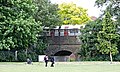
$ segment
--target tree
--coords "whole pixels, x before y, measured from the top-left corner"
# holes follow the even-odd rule
[[[103,54],[109,54],[110,56],[111,64],[113,60],[112,58],[112,55],[114,55],[118,53],[117,42],[119,39],[119,35],[117,33],[117,26],[115,22],[111,19],[111,16],[109,12],[106,12],[105,17],[102,22],[102,30],[100,31],[99,32],[97,36],[98,38],[98,44],[96,44],[98,50]]]
[[[58,5],[54,4],[51,3],[50,0],[34,0],[34,3],[37,5],[38,9],[35,15],[34,16],[35,19],[38,23],[39,21],[43,23],[40,25],[44,28],[45,27],[49,27],[49,29],[50,29],[56,26],[60,26],[62,23],[60,22],[62,22],[58,13],[59,7],[58,9]],[[46,49],[48,44],[45,43],[47,43],[46,40],[46,36],[41,38],[40,36],[37,43],[36,44],[36,53],[39,54],[44,54],[44,50]],[[39,48],[39,52],[38,50]]]
[[[100,17],[104,17],[104,16],[106,13],[106,11],[110,13],[112,19],[113,18],[116,22],[117,26],[116,30],[117,28],[117,35],[118,33],[120,38],[120,4],[119,6],[120,1],[118,0],[96,0],[96,4],[97,6],[103,8],[101,7],[106,7],[105,11],[104,9],[103,11],[104,11],[102,16]],[[118,41],[117,42],[117,47],[120,48],[120,43],[119,45],[120,41],[120,40]],[[120,50],[119,51],[120,53]]]
[[[81,56],[82,59],[85,60],[92,60],[93,57],[95,59],[95,57],[99,57],[96,55],[99,55],[99,51],[97,49],[96,45],[94,44],[98,43],[97,36],[98,32],[100,31],[102,27],[101,22],[103,20],[97,19],[96,21],[92,21],[87,23],[84,28],[81,29],[81,32],[80,39],[82,43],[81,45],[80,52],[79,52]],[[99,58],[96,59],[97,60],[99,60]]]
[[[35,15],[34,14],[34,19],[35,17],[36,21],[38,21],[42,22],[42,26],[45,27],[52,27],[59,26],[61,24],[61,20],[59,15],[57,11],[58,11],[58,5],[54,4],[53,4],[48,0],[36,0],[34,1],[37,5],[38,9]]]
[[[35,13],[37,9],[37,8],[33,2],[32,0],[0,0],[0,49],[7,49],[11,50],[9,49],[20,48],[18,49],[24,48],[24,49],[29,47],[31,45],[37,41],[38,34],[41,30],[41,28],[40,23],[37,23],[33,17],[33,16]]]
[[[107,58],[107,56],[109,53],[111,60],[112,63],[112,58],[114,54],[115,56],[114,55],[115,59],[113,60],[118,60],[119,58],[118,50],[120,43],[119,45],[120,41],[119,39],[120,37],[118,30],[119,32],[119,27],[120,21],[119,23],[120,19],[119,21],[120,14],[119,9],[119,0],[96,0],[96,4],[100,7],[104,7],[106,4],[106,10],[104,10],[104,12],[99,19],[102,19],[100,21],[90,22],[87,24],[86,23],[85,29],[84,27],[81,31],[82,33],[80,37],[80,38],[82,42],[81,49],[80,49],[81,51],[80,52],[83,57],[88,58],[88,55],[92,61],[92,58],[91,53],[96,55],[92,56],[95,57],[97,56],[98,58],[96,60],[99,58],[98,56],[102,57],[101,53],[105,55],[105,59],[100,59],[102,60],[106,60]],[[94,52],[91,48],[91,45],[93,49],[94,47]],[[104,18],[104,16],[106,17],[107,15],[107,18]],[[93,32],[95,28],[95,30],[97,31]],[[94,40],[92,43],[91,41],[94,39]],[[105,13],[108,12],[108,15]],[[111,50],[111,54],[110,52]],[[115,20],[112,20],[113,19]],[[111,32],[113,33],[110,33]]]
[[[88,22],[90,19],[87,14],[86,12],[87,10],[81,7],[77,7],[76,4],[70,3],[64,3],[59,5],[60,10],[57,12],[60,14],[62,21],[63,19],[63,24],[80,24]]]

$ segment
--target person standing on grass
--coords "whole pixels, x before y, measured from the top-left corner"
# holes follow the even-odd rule
[[[52,55],[50,58],[51,63],[51,67],[55,67],[54,66],[55,61],[54,63],[54,57]]]
[[[48,56],[46,54],[44,58],[45,63],[45,67],[47,67],[48,61]]]

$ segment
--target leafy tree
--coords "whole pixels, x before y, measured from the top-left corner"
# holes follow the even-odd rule
[[[61,18],[62,19],[64,24],[80,24],[88,22],[90,19],[87,14],[86,12],[87,10],[81,7],[77,7],[76,4],[70,3],[64,3],[59,5],[60,10],[57,12],[60,14]]]
[[[113,18],[116,22],[117,26],[116,30],[117,28],[117,32],[119,35],[120,38],[120,4],[119,6],[120,1],[118,0],[96,0],[96,4],[97,6],[103,8],[101,7],[106,7],[106,9],[104,11],[102,16],[100,17],[103,17],[105,15],[106,11],[110,13],[112,19]],[[118,49],[120,53],[120,44],[119,45],[120,41],[120,40],[118,41],[117,42],[117,46],[119,49]]]
[[[61,24],[61,20],[59,15],[57,11],[58,11],[58,5],[54,4],[53,4],[48,0],[34,0],[34,1],[37,5],[38,9],[35,15],[34,16],[36,20],[37,21],[38,21],[42,22],[42,26],[45,27],[52,27],[59,26]]]
[[[103,54],[109,54],[110,56],[111,64],[113,60],[112,58],[112,55],[114,55],[118,53],[117,43],[119,39],[119,35],[117,33],[117,26],[115,22],[111,19],[111,16],[109,12],[106,12],[105,17],[102,22],[102,30],[100,31],[99,32],[97,36],[98,38],[98,44],[96,44],[98,50]]]
[[[35,13],[37,9],[37,8],[33,2],[32,0],[0,0],[0,49],[7,49],[11,50],[9,49],[20,48],[18,49],[23,48],[27,48],[38,40],[37,39],[38,34],[40,31],[41,30],[40,23],[37,23],[33,17],[33,16]]]
[[[98,43],[97,39],[97,35],[99,31],[100,31],[102,27],[101,22],[103,20],[97,19],[99,20],[88,22],[85,26],[85,27],[81,29],[81,32],[80,39],[82,42],[82,44],[80,50],[80,54],[83,60],[90,59],[91,59],[95,57],[100,53],[98,53],[99,51],[98,52],[97,48],[95,44]]]
[[[120,43],[119,45],[120,41],[119,39],[120,37],[118,30],[119,32],[119,24],[120,24],[119,20],[120,22],[119,17],[120,17],[119,2],[118,0],[96,0],[96,4],[100,7],[104,7],[106,4],[106,10],[104,10],[104,12],[102,16],[100,18],[101,20],[100,21],[96,21],[92,23],[90,21],[87,25],[86,23],[85,29],[84,27],[81,31],[82,33],[80,37],[80,38],[82,42],[81,49],[80,49],[81,51],[80,52],[82,56],[83,57],[92,59],[91,53],[95,55],[92,57],[101,56],[99,57],[104,56],[102,55],[97,51],[99,51],[105,55],[105,59],[101,59],[104,60],[108,57],[106,57],[108,53],[110,55],[111,61],[112,63],[112,56],[115,55],[114,57],[117,61],[119,58],[118,50]],[[91,45],[95,50],[94,51],[91,49]],[[96,40],[91,43],[91,40],[94,39]],[[95,32],[93,33],[95,27],[96,31],[96,35]],[[106,15],[105,17],[107,18],[104,18],[104,16],[105,14]],[[114,20],[114,21],[112,20],[113,18]],[[108,12],[107,14],[105,13]],[[111,54],[110,52],[111,50]],[[95,38],[92,38],[93,37]]]

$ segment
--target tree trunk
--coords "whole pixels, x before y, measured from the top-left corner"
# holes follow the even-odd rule
[[[113,61],[112,57],[112,54],[110,50],[110,55],[111,65]]]

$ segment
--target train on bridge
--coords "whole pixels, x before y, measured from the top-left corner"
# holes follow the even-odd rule
[[[44,34],[47,38],[48,42],[49,45],[45,51],[46,54],[48,55],[52,55],[54,56],[56,61],[69,61],[66,59],[70,59],[71,56],[74,57],[75,60],[78,60],[79,58],[78,53],[80,46],[81,43],[79,37],[81,34],[80,29],[84,27],[86,25],[64,25],[60,26],[56,26],[56,27],[51,29],[49,28],[44,28]]]

